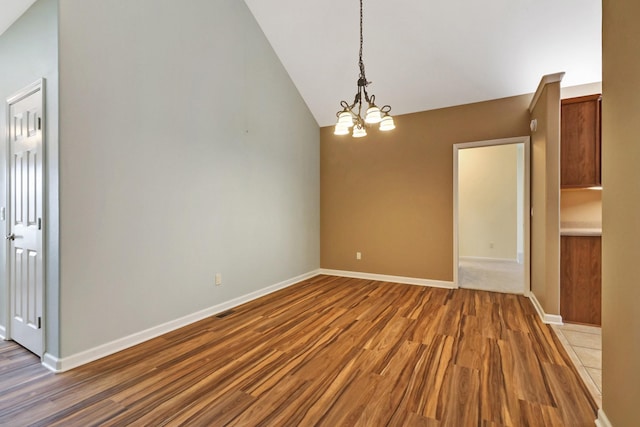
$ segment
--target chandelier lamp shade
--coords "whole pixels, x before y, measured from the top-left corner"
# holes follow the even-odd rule
[[[362,56],[363,50],[363,0],[360,0],[360,39],[359,62],[359,76],[357,82],[357,91],[351,104],[345,101],[340,101],[341,110],[337,112],[337,121],[334,132],[335,135],[346,135],[351,133],[354,138],[359,138],[367,136],[366,125],[378,124],[381,131],[387,131],[395,129],[395,124],[393,118],[389,113],[391,108],[388,104],[380,108],[375,103],[375,95],[367,93],[367,87],[370,83],[365,76],[365,69]],[[362,116],[363,108],[363,102],[368,105],[365,111],[364,120]]]

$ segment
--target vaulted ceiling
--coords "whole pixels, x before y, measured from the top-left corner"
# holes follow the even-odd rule
[[[372,83],[369,87],[379,105],[388,104],[393,107],[392,114],[402,114],[534,92],[542,75],[562,71],[566,72],[562,85],[570,86],[601,81],[601,0],[488,0],[484,1],[456,0],[364,0],[364,60],[367,76]],[[353,101],[358,73],[359,25],[359,0],[244,0],[247,4],[320,126],[333,125],[340,100]],[[0,35],[32,4],[35,0],[0,0]]]
[[[534,92],[542,75],[566,71],[562,86],[570,86],[601,81],[601,0],[488,0],[482,1],[460,0],[364,0],[364,60],[367,78],[373,82],[368,90],[375,94],[377,105],[389,104],[393,107],[392,114],[408,113]],[[302,1],[298,0],[245,0],[320,126],[332,125],[341,100],[351,102],[355,93],[358,74],[359,22],[359,0]]]
[[[24,13],[36,0],[0,0],[0,35],[5,32],[8,27]]]

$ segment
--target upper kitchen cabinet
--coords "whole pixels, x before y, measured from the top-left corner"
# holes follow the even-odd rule
[[[561,188],[575,188],[601,186],[601,94],[561,100]]]

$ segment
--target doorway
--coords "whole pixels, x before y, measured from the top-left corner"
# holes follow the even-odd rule
[[[529,162],[530,141],[528,136],[524,137],[454,144],[454,281],[458,287],[508,293],[529,295],[529,185],[530,181]]]
[[[44,355],[44,256],[43,227],[44,209],[43,205],[44,173],[44,79],[41,79],[7,99],[7,109],[8,191],[6,227],[7,255],[7,293],[6,297],[9,319],[7,326],[7,336],[40,357]]]

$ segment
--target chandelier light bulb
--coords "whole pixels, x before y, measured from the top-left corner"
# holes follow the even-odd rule
[[[369,108],[368,108],[366,113],[365,122],[369,124],[375,124],[381,122],[382,118],[382,116],[379,108],[374,104],[370,104]]]
[[[379,130],[382,131],[387,131],[395,129],[395,125],[394,121],[392,117],[388,115],[387,115],[382,118],[382,119],[379,126]]]
[[[352,127],[354,123],[352,114],[348,111],[344,111],[339,114],[338,119],[338,124],[339,124],[346,127]]]
[[[334,135],[345,135],[349,134],[349,128],[348,126],[344,126],[339,123],[335,125]]]
[[[359,138],[363,137],[367,135],[365,128],[361,125],[358,125],[354,127],[352,136],[355,138]]]

